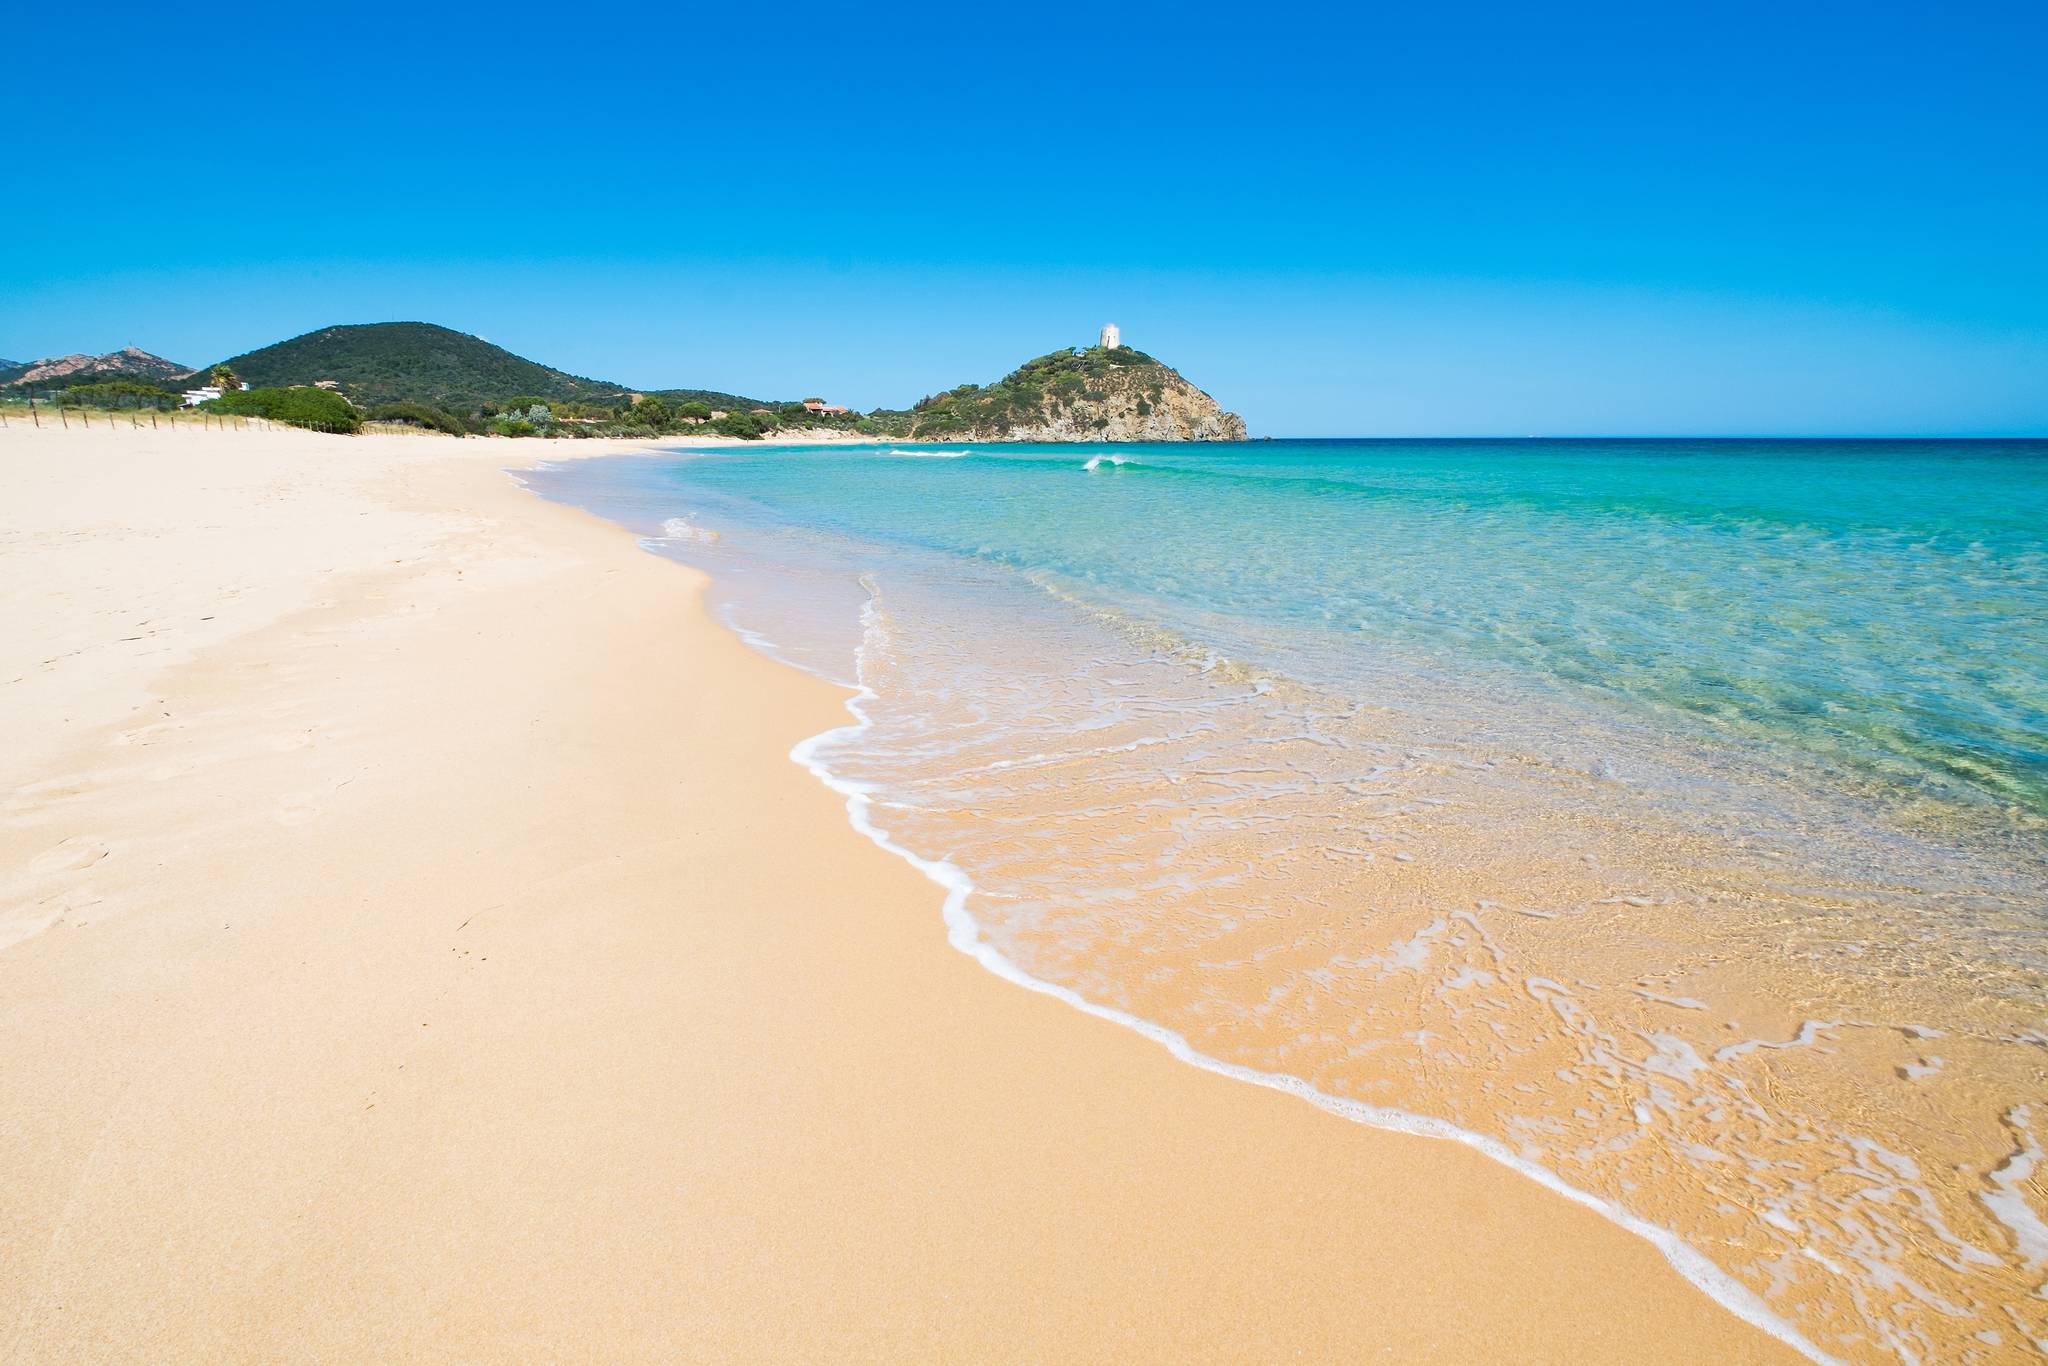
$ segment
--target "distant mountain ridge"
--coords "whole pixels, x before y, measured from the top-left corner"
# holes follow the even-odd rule
[[[858,413],[818,400],[771,402],[720,391],[681,388],[641,390],[548,367],[475,336],[433,324],[410,321],[329,326],[224,360],[244,386],[260,390],[311,387],[332,391],[364,411],[412,408],[386,419],[421,422],[449,431],[478,430],[539,404],[528,425],[547,427],[558,419],[580,434],[682,432],[714,419],[725,434],[760,437],[772,432],[818,429],[907,439],[1001,441],[1242,441],[1246,424],[1171,367],[1133,347],[1114,345],[1063,349],[1035,358],[990,385],[963,384],[902,409]],[[206,372],[130,347],[101,356],[76,354],[0,369],[0,386],[66,388],[117,380],[174,388]]]
[[[16,364],[0,365],[0,383],[25,386],[44,384],[64,386],[90,380],[132,379],[155,384],[184,380],[197,372],[192,368],[131,346],[99,356],[79,353]]]
[[[333,388],[363,408],[412,401],[458,411],[521,397],[624,409],[632,404],[635,391],[616,383],[575,375],[522,357],[481,338],[422,321],[331,326],[227,359],[224,363],[242,380],[259,388],[317,384]],[[714,391],[653,391],[683,400],[700,399],[720,407],[753,406],[756,401]]]

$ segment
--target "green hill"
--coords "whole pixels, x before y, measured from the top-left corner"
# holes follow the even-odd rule
[[[427,323],[400,322],[329,327],[230,358],[225,362],[241,380],[260,388],[333,382],[346,397],[364,407],[411,400],[461,409],[523,395],[579,403],[621,401],[619,386],[568,374],[523,358],[476,337]]]
[[[631,402],[626,386],[564,372],[519,356],[480,338],[421,321],[332,326],[226,360],[238,378],[257,387],[282,387],[331,381],[340,392],[362,408],[413,401],[462,412],[514,398],[534,398],[555,402],[623,409]],[[753,406],[751,400],[711,391],[674,390],[679,401],[699,399],[718,407]]]
[[[745,412],[757,408],[777,409],[786,405],[781,402],[773,402],[746,397],[725,392],[696,389],[661,389],[638,391],[659,398],[672,405],[701,401],[716,410]]]

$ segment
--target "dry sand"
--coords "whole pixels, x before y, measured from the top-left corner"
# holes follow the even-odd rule
[[[503,465],[597,450],[427,438],[10,429],[0,437],[0,1359],[15,1361],[951,1359],[1767,1360],[1790,1355],[1686,1284],[1648,1244],[1462,1148],[1349,1125],[1287,1097],[1186,1068],[1140,1037],[1000,981],[945,945],[936,888],[850,830],[838,800],[786,757],[793,741],[844,720],[837,690],[752,654],[700,610],[701,580],[609,526],[516,489]]]

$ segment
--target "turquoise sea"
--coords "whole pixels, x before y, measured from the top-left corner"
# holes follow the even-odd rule
[[[2048,442],[1680,440],[1359,441],[1187,445],[736,448],[568,463],[528,476],[540,493],[600,510],[712,575],[714,606],[761,649],[858,689],[855,722],[805,752],[891,844],[957,881],[963,935],[1019,975],[1180,1039],[1200,1056],[1474,1138],[1704,1256],[1695,1280],[1821,1355],[1990,1360],[2048,1333],[2048,1163],[2039,1158],[2048,1129]]]

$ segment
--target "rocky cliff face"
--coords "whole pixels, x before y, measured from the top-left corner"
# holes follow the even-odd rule
[[[1194,386],[1170,367],[1156,363],[1113,369],[1086,389],[1070,395],[1049,395],[1041,419],[1012,425],[1001,439],[1016,441],[1241,441],[1247,439],[1245,423],[1237,414],[1225,412],[1210,395]],[[974,439],[996,439],[985,435]]]
[[[1030,442],[1119,441],[1237,441],[1246,439],[1245,423],[1171,368],[1132,348],[1056,352],[1029,362],[993,386],[966,385],[926,399],[907,412],[875,413],[889,433],[914,439]]]

